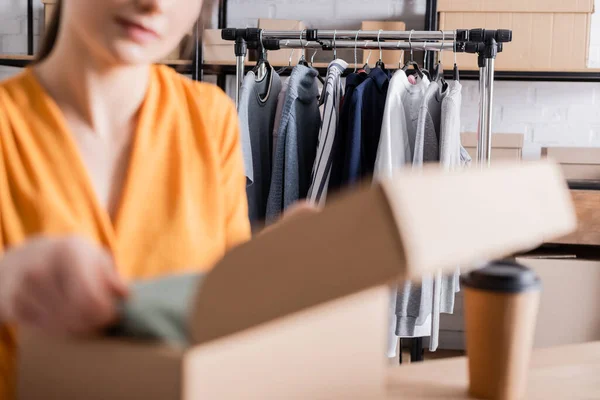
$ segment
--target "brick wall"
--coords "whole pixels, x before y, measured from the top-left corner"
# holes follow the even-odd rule
[[[539,156],[539,148],[545,145],[568,146],[600,146],[600,83],[503,82],[497,82],[495,87],[494,108],[494,131],[500,133],[523,133],[526,137],[526,156],[531,158]],[[402,15],[409,14],[408,22],[409,28],[419,29],[425,12],[424,1],[405,0],[352,0],[229,0],[229,24],[236,27],[255,26],[259,17],[306,20],[310,25],[340,29],[356,29],[361,21],[367,19],[397,19]],[[26,53],[26,0],[0,0],[0,53]],[[477,131],[477,117],[478,85],[476,81],[463,81],[465,89],[462,121],[463,131]],[[590,58],[590,64],[600,68],[600,12],[593,16]],[[36,1],[35,18],[36,47],[38,42],[42,18],[41,1]],[[19,69],[0,67],[0,79],[16,73]],[[600,0],[596,0],[596,4],[600,9]]]

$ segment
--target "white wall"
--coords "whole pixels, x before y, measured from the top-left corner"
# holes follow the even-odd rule
[[[527,142],[526,153],[529,157],[535,157],[539,152],[539,148],[546,145],[565,146],[600,146],[600,83],[503,82],[497,82],[494,101],[494,131],[500,133],[525,133]],[[411,23],[416,26],[420,21],[416,16],[424,14],[424,1],[419,0],[229,0],[229,25],[238,27],[253,26],[259,17],[303,19],[310,25],[322,27],[356,29],[363,19],[398,19],[405,11],[413,15]],[[0,0],[0,53],[26,53],[26,0]],[[477,114],[478,84],[474,81],[464,81],[465,90],[462,123],[464,131],[475,131],[477,126]],[[590,59],[590,63],[600,68],[600,11],[593,18]],[[41,0],[36,0],[35,19],[36,47],[38,42],[42,16]],[[19,69],[0,68],[0,80],[15,73]],[[596,0],[596,6],[600,9],[600,0]]]

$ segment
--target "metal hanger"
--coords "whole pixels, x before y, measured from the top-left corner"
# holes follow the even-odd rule
[[[423,63],[423,67],[421,70],[424,75],[431,81],[431,75],[428,68],[428,61],[429,53],[426,49],[426,47],[427,41],[424,41],[424,46],[423,51],[424,49]]]
[[[457,32],[455,29],[454,34],[454,42],[453,47],[454,59],[453,76],[453,80],[458,81],[460,81],[460,77],[459,70],[457,64],[457,51],[456,46],[457,42],[456,40],[457,36]]]
[[[414,30],[411,30],[409,37],[410,55],[410,59],[405,65],[402,69],[403,71],[408,72],[409,67],[413,66],[413,69],[417,74],[420,78],[423,78],[423,73],[417,62],[414,61],[414,53],[412,43],[412,37]]]
[[[442,58],[444,49],[445,41],[445,32],[442,30],[439,31],[442,33],[442,40],[439,53],[438,56],[438,61],[434,69],[432,76],[432,80],[440,82],[441,81],[443,81],[443,75],[444,75],[442,63]]]
[[[337,44],[336,42],[337,30],[334,30],[333,40],[332,44],[333,48],[333,59],[334,61],[337,60]]]
[[[361,31],[362,30],[358,30],[355,37],[354,56],[354,69],[353,73],[356,73],[358,68],[358,57],[357,53],[358,47],[358,37]]]
[[[260,30],[259,36],[260,48],[259,58],[255,67],[253,70],[256,76],[256,81],[262,81],[270,72],[271,68],[267,58],[267,52],[265,49],[263,39],[263,30]]]
[[[313,67],[314,63],[314,59],[318,51],[318,49],[316,49],[311,57],[310,66]]]
[[[385,69],[385,65],[382,59],[383,57],[383,53],[381,45],[380,37],[383,30],[380,29],[378,33],[377,42],[378,42],[379,50],[379,59],[377,63],[376,64],[376,68],[378,68]]]
[[[292,68],[292,61],[295,49],[292,49],[292,50],[290,54],[288,65],[283,67],[276,72],[279,74],[281,74],[287,70]],[[290,43],[288,39],[283,47],[286,47]]]
[[[402,69],[402,65],[404,61],[404,55],[405,51],[403,50],[400,51],[400,56],[398,64],[398,68],[399,70]],[[404,42],[400,41],[399,41],[397,45],[398,48],[402,47],[400,45]]]
[[[302,30],[300,33],[300,43],[302,47],[301,54],[300,59],[299,57],[298,65],[303,65],[308,67],[309,66],[305,58],[306,50],[305,45],[303,39],[304,34],[305,30]]]
[[[369,65],[369,62],[371,58],[372,52],[372,50],[369,50],[366,61],[362,69],[363,70],[368,74],[370,73],[371,69]],[[365,41],[365,48],[368,44],[368,41]]]

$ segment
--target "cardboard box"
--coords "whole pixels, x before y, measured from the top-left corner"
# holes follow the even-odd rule
[[[46,30],[49,25],[53,14],[53,13],[57,4],[57,0],[42,0],[43,5],[44,9],[44,26]]]
[[[586,67],[589,53],[591,18],[593,11],[593,0],[571,1],[550,1],[538,0],[522,1],[514,0],[508,1],[448,0],[440,2],[440,29],[446,30],[479,28],[494,29],[513,29],[513,42],[504,44],[504,51],[497,56],[495,66],[497,70],[513,71],[593,71]],[[464,70],[478,70],[477,57],[470,54],[457,54],[458,66]],[[444,65],[453,65],[453,53],[444,51],[443,60]]]
[[[19,400],[42,399],[128,400],[133,399],[332,399],[372,398],[385,393],[385,344],[390,283],[399,279],[414,279],[441,269],[453,270],[457,264],[470,266],[482,259],[493,259],[540,245],[544,240],[571,232],[575,223],[569,196],[558,166],[542,162],[522,166],[508,165],[483,171],[475,169],[459,173],[445,173],[433,166],[417,174],[402,171],[397,178],[347,194],[329,204],[322,213],[289,221],[233,250],[207,276],[196,298],[190,320],[192,347],[184,349],[107,338],[57,339],[22,331],[20,346]]]
[[[267,30],[301,31],[307,28],[302,21],[294,20],[272,19],[259,19],[258,24],[258,28]],[[289,65],[290,56],[292,56],[292,65],[296,65],[301,55],[301,49],[292,50],[294,49],[283,49],[276,51],[272,51],[268,53],[268,59],[271,65],[276,66],[285,66]],[[298,40],[301,38],[298,35]]]
[[[542,157],[546,157],[552,159],[561,165],[564,174],[567,180],[600,180],[600,148],[553,147],[542,148]]]
[[[221,29],[205,29],[203,35],[203,53],[204,63],[208,64],[223,65],[235,65],[236,61],[235,54],[235,46],[234,42],[221,39]],[[248,60],[248,56],[246,56],[246,61]]]
[[[542,280],[543,288],[538,317],[535,338],[535,347],[546,347],[600,341],[600,261],[589,261],[583,260],[518,258],[517,261],[535,270]]]
[[[573,0],[571,1],[557,0],[458,0],[438,0],[438,12],[519,12],[550,13],[566,13],[570,12],[591,13],[594,9],[594,0]]]
[[[388,21],[363,21],[362,23],[361,30],[366,31],[377,31],[381,30],[394,31],[402,31],[406,30],[406,25],[404,22]],[[393,69],[397,68],[400,60],[403,60],[402,65],[404,64],[403,51],[388,50],[384,51],[382,60],[387,67]],[[374,50],[363,50],[363,66],[367,61],[370,53],[369,65],[373,65],[379,60],[379,50]],[[408,51],[405,55],[409,55]]]
[[[521,161],[524,144],[524,134],[492,134],[492,151],[491,158],[492,162],[503,161]],[[461,136],[462,145],[470,154],[475,162],[477,155],[478,136],[477,133],[463,133]]]

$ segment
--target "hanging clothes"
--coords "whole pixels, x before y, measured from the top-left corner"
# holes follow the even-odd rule
[[[301,65],[295,66],[290,77],[279,129],[277,136],[277,146],[273,160],[273,166],[270,191],[268,197],[266,215],[267,223],[276,221],[285,209],[299,200],[306,198],[311,182],[311,175],[316,155],[321,118],[318,99],[319,91],[317,78],[318,73],[315,69]]]
[[[268,196],[269,196],[271,175],[272,135],[278,99],[282,86],[281,78],[271,66],[270,72],[261,80],[257,82],[255,73],[251,71],[245,77],[241,92],[239,110],[241,137],[248,182],[247,193],[250,220],[255,228],[265,220]]]
[[[442,102],[447,93],[441,91],[441,85],[435,81],[430,83],[420,105],[418,119],[413,158],[413,168],[422,168],[424,163],[434,162],[438,163],[440,160],[439,135],[441,124]]]
[[[378,148],[390,77],[389,71],[378,68],[374,68],[365,80],[355,90],[352,96],[348,101],[348,113],[349,117],[346,135],[346,146],[345,157],[341,164],[342,177],[341,186],[351,186],[366,178],[372,178]],[[340,168],[339,164],[335,167]]]
[[[352,73],[346,77],[345,95],[342,102],[336,135],[334,140],[332,152],[332,166],[330,175],[329,186],[330,191],[342,189],[346,180],[346,175],[344,169],[348,151],[350,118],[351,120],[352,116],[350,109],[356,88],[362,84],[367,79],[368,74],[364,72]]]
[[[420,108],[413,164],[413,168],[421,168],[425,162],[440,162],[440,144],[442,117],[442,103],[449,91],[442,92],[442,85],[437,82],[432,82],[426,92]],[[439,339],[439,331],[440,313],[452,313],[454,306],[454,294],[459,291],[459,269],[453,274],[443,276],[439,271],[422,283],[421,288],[414,288],[413,292],[401,292],[398,296],[417,297],[421,298],[421,308],[419,312],[419,319],[431,316],[430,347],[431,352],[437,350]],[[445,117],[453,118],[452,114]],[[420,290],[420,294],[415,292]]]
[[[440,162],[442,166],[450,171],[470,166],[472,159],[461,143],[460,122],[460,117],[462,102],[462,86],[459,81],[450,81],[448,84],[447,94],[442,102],[442,110],[440,140]]]
[[[273,159],[275,158],[275,154],[277,147],[277,142],[278,134],[283,112],[284,105],[285,103],[285,99],[289,85],[289,80],[285,80],[282,85],[282,88],[279,94],[278,98],[278,102],[276,111],[273,132],[273,140],[272,144],[273,148]]]
[[[349,64],[340,58],[330,63],[323,93],[320,100],[323,105],[323,118],[319,134],[319,140],[316,157],[312,173],[311,186],[308,193],[308,200],[315,204],[323,204],[326,200],[332,165],[332,152],[336,135],[341,103],[343,96],[343,88],[342,75]]]
[[[425,76],[414,84],[410,83],[406,74],[402,69],[395,73],[390,82],[381,131],[381,136],[379,144],[375,166],[375,177],[380,178],[388,178],[393,176],[394,171],[412,164],[419,112],[423,97],[430,82]]]
[[[425,76],[412,85],[403,69],[395,73],[390,82],[387,96],[375,166],[374,175],[375,179],[391,178],[397,169],[406,167],[412,164],[420,106],[430,82]],[[397,349],[398,337],[421,337],[429,335],[431,324],[430,318],[423,321],[417,321],[418,313],[421,306],[421,298],[398,296],[398,285],[392,285],[390,294],[388,343],[387,352],[388,357],[397,357]],[[402,286],[402,293],[411,291],[414,284],[406,281]],[[405,317],[404,324],[398,324],[397,310]]]

